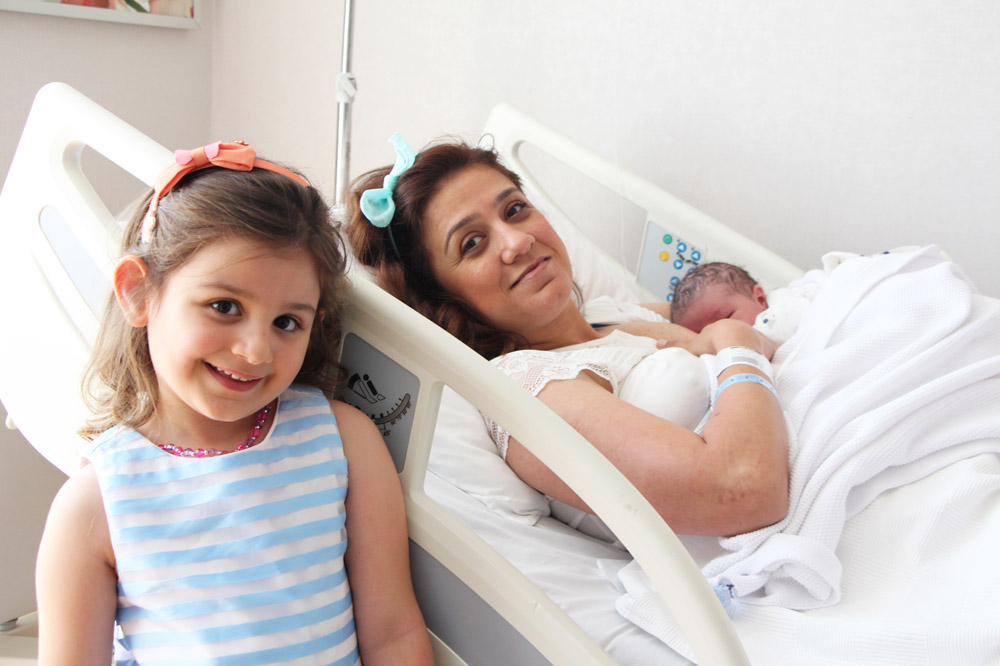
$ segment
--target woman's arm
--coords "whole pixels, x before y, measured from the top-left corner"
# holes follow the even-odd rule
[[[92,465],[87,465],[68,480],[56,496],[50,509],[40,546],[36,570],[36,591],[38,602],[39,642],[39,666],[107,666],[112,660],[115,612],[117,607],[117,578],[109,531],[95,471]]]
[[[348,546],[345,558],[352,596],[361,660],[367,666],[382,664],[403,665],[434,664],[429,635],[414,595],[409,566],[407,530],[402,493],[392,460],[377,428],[365,414],[347,404],[335,401],[331,404],[339,426],[348,462],[347,528]]]
[[[641,306],[654,312],[665,319],[670,320],[671,304],[666,301],[656,301],[658,302],[644,303],[640,304]]]
[[[723,391],[701,436],[622,401],[611,394],[609,384],[586,371],[574,379],[550,382],[537,396],[592,443],[638,488],[676,532],[686,534],[729,535],[755,530],[780,520],[787,514],[788,490],[787,432],[780,406],[770,390],[756,383],[737,383]],[[695,354],[714,353],[728,346],[748,346],[771,356],[775,345],[742,322],[726,320],[708,326],[699,336],[682,336],[679,345]],[[589,510],[576,494],[516,440],[510,440],[506,461],[522,479],[540,491],[582,509]],[[736,373],[761,373],[752,366],[736,365],[719,374],[719,382]]]

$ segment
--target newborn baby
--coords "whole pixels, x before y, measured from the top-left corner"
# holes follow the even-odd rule
[[[708,324],[721,319],[730,318],[746,322],[780,344],[787,340],[794,333],[817,289],[816,285],[811,283],[798,286],[775,289],[769,298],[761,287],[743,268],[723,262],[714,262],[698,266],[682,279],[675,289],[671,307],[671,321],[698,333]]]

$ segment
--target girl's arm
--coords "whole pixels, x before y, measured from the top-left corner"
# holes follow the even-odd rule
[[[730,535],[754,530],[781,520],[787,513],[788,491],[787,429],[777,399],[766,387],[750,382],[734,384],[720,395],[710,419],[701,436],[629,404],[612,395],[608,383],[585,371],[575,379],[549,382],[537,396],[592,443],[637,487],[676,532],[684,534]],[[683,336],[677,344],[695,354],[714,353],[727,346],[748,346],[771,356],[775,345],[742,322],[727,319],[707,326],[700,336]],[[589,510],[576,494],[523,446],[511,438],[506,460],[521,478],[540,491],[582,509]],[[733,374],[761,373],[751,366],[735,365],[718,375],[720,383]]]
[[[333,410],[339,426],[348,462],[347,528],[348,546],[345,558],[352,596],[361,660],[367,666],[382,664],[399,665],[434,664],[428,632],[414,595],[410,574],[407,531],[403,498],[393,462],[377,428],[365,414],[344,403],[332,401]]]
[[[95,471],[89,463],[69,479],[56,496],[50,509],[40,546],[36,570],[36,591],[38,602],[39,642],[39,666],[106,666],[112,662],[114,626],[117,603],[117,578],[109,531]]]

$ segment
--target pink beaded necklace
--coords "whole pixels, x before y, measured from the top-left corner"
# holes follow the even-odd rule
[[[158,447],[171,454],[183,457],[201,458],[208,457],[213,457],[247,449],[254,446],[263,426],[266,420],[272,405],[268,404],[257,415],[257,419],[255,424],[251,430],[249,437],[233,451],[224,451],[211,448],[207,449],[199,448],[187,448],[179,447],[173,444],[157,444]]]

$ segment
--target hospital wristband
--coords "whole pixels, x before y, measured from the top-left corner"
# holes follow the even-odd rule
[[[763,354],[745,346],[733,346],[723,348],[715,356],[715,371],[716,377],[732,365],[748,365],[765,374],[769,380],[773,380],[771,364]]]
[[[750,373],[732,375],[721,383],[718,388],[713,399],[713,405],[717,402],[719,397],[724,390],[734,384],[748,382],[759,384],[765,387],[778,399],[779,397],[777,392],[773,385],[766,379],[758,375]]]

